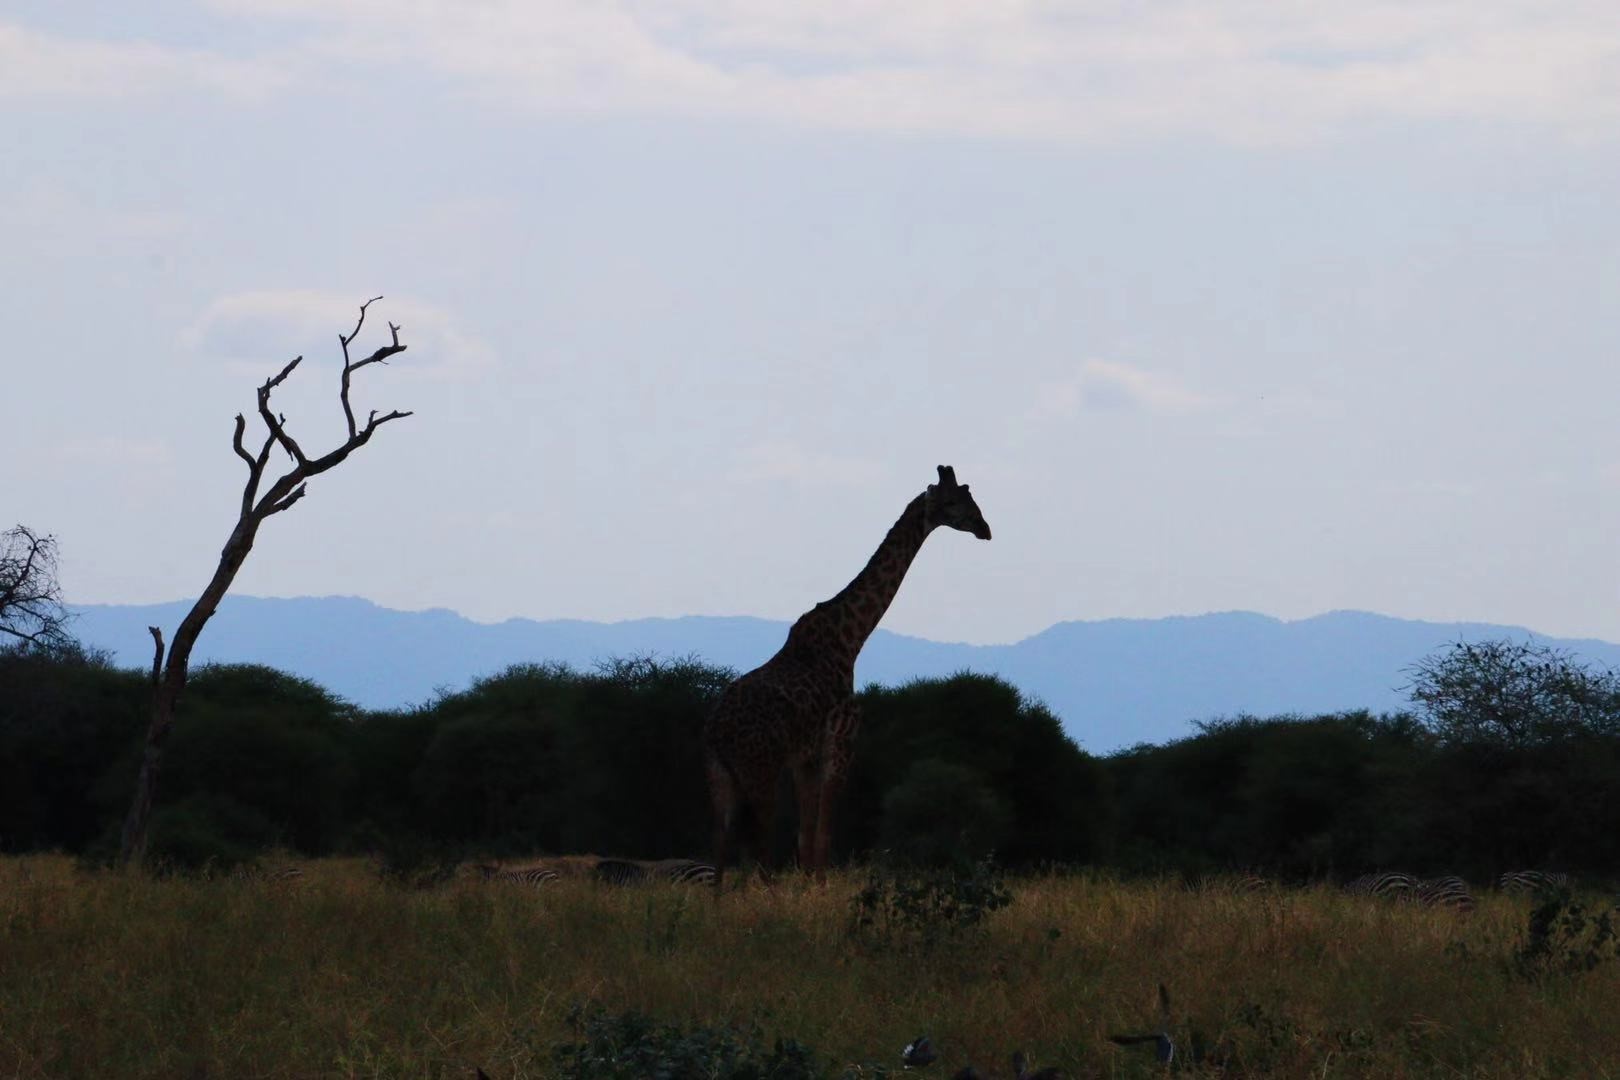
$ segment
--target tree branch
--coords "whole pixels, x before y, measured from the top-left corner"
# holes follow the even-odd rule
[[[408,348],[399,342],[399,326],[389,322],[392,339],[391,345],[378,348],[371,356],[357,362],[351,361],[348,347],[360,331],[370,304],[384,298],[379,295],[361,305],[359,317],[353,331],[348,336],[339,335],[344,358],[344,367],[341,375],[340,398],[345,414],[350,440],[356,439],[357,427],[349,399],[349,392],[352,372],[372,363],[385,363],[387,358]]]
[[[281,383],[302,360],[302,355],[293,359],[279,374],[267,380],[258,390],[257,395],[259,411],[272,435],[283,447],[292,459],[301,466],[306,464],[307,460],[299,446],[284,429],[285,418],[275,416],[268,407],[272,390]]]
[[[285,497],[270,504],[267,509],[262,510],[261,517],[267,517],[290,508],[305,495],[307,485],[301,484]]]
[[[13,638],[33,644],[49,644],[66,640],[65,625],[73,616],[64,609],[56,576],[55,539],[51,535],[40,535],[22,524],[0,534],[0,631]]]
[[[164,646],[161,628],[154,626],[148,626],[149,631],[155,642],[155,650],[151,674],[151,680],[154,687],[159,684],[161,677]]]

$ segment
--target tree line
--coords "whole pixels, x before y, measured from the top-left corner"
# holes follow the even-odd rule
[[[858,752],[834,832],[841,861],[885,854],[928,862],[993,854],[1007,867],[1090,866],[1129,872],[1202,874],[1246,870],[1299,881],[1392,867],[1488,880],[1504,870],[1540,866],[1610,877],[1620,859],[1620,680],[1537,645],[1496,642],[1457,645],[1413,666],[1411,713],[1226,718],[1199,723],[1187,738],[1094,757],[1069,740],[1052,711],[998,677],[969,673],[864,689]],[[707,853],[711,825],[699,736],[707,709],[735,672],[690,659],[626,658],[583,672],[559,665],[519,665],[409,710],[360,710],[307,679],[254,664],[209,665],[194,671],[174,730],[152,823],[152,861],[176,869],[243,862],[275,846],[307,855],[427,849],[450,858],[589,852],[651,859]],[[149,678],[71,645],[0,652],[0,851],[70,851],[92,859],[112,859],[139,769],[150,703]],[[784,783],[775,842],[779,857],[792,853],[794,801]]]

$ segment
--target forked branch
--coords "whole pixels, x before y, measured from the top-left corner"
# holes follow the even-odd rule
[[[340,396],[346,419],[350,438],[357,438],[357,427],[349,399],[349,392],[352,372],[373,363],[386,363],[387,358],[405,350],[406,346],[399,342],[400,326],[388,322],[392,340],[390,345],[380,347],[368,357],[358,361],[350,361],[349,346],[363,327],[369,305],[384,298],[379,295],[362,304],[354,330],[347,336],[340,334],[340,341],[344,358],[344,366],[341,377]],[[374,410],[366,426],[367,433],[380,423],[409,413],[391,413],[381,421],[376,421]]]

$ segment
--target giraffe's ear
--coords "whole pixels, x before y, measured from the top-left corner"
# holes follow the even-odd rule
[[[957,486],[953,466],[941,465],[937,467],[940,484],[948,488]]]

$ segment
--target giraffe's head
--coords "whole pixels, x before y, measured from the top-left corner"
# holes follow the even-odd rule
[[[967,532],[982,540],[991,540],[991,530],[970,493],[968,485],[957,483],[952,466],[938,466],[939,482],[928,486],[926,493],[925,515],[928,527],[941,525]]]

